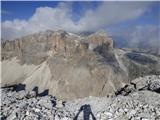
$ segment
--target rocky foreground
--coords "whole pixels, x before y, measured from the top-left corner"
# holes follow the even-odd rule
[[[40,120],[38,119],[45,120],[79,120],[83,119],[88,120],[92,119],[103,120],[159,120],[160,118],[160,76],[156,76],[147,76],[142,78],[138,78],[132,81],[131,85],[126,86],[118,91],[117,90],[116,96],[96,97],[90,97],[86,98],[67,101],[62,101],[52,96],[46,95],[41,95],[36,93],[36,91],[17,90],[15,87],[11,87],[1,88],[1,111],[0,115],[1,119],[14,120]]]

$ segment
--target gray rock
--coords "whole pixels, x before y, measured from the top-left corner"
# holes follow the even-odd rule
[[[23,99],[27,94],[28,93],[24,90],[17,92],[16,96],[15,94],[16,99]]]
[[[27,97],[29,98],[25,97],[28,96],[28,92],[24,91],[19,92],[9,91],[2,89],[0,94],[2,98],[1,109],[1,118],[7,117],[6,119],[8,120],[13,119],[17,120],[21,119],[30,120],[34,119],[37,120],[41,119],[42,120],[56,119],[59,120],[73,120],[73,119],[78,112],[79,109],[85,104],[89,104],[91,110],[93,114],[97,120],[103,120],[107,119],[112,120],[127,120],[129,119],[134,120],[139,119],[154,120],[158,120],[160,115],[160,94],[153,91],[145,90],[139,91],[135,91],[126,96],[118,95],[120,96],[108,97],[91,97],[80,99],[71,100],[66,102],[65,106],[62,105],[62,100],[57,100],[53,97],[49,96],[37,96]],[[141,79],[147,79],[148,83],[148,84],[152,83],[157,80],[152,78],[158,78],[157,77],[150,77],[146,77]],[[83,113],[80,113],[78,119],[83,119]],[[52,101],[56,102],[58,106],[53,106],[53,105]],[[19,98],[21,99],[16,99]]]
[[[37,104],[41,104],[39,105],[43,106],[48,109],[52,109],[53,105],[51,101],[48,97],[42,97],[38,102]]]
[[[150,90],[155,91],[160,93],[160,79],[157,79],[153,80],[149,83],[148,88]]]

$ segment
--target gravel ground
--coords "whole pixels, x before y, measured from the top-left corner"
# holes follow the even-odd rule
[[[146,80],[145,85],[144,82],[140,86],[140,83],[137,78],[134,82],[139,87],[148,86],[153,89],[145,89],[139,90],[137,89],[126,96],[120,94],[120,95],[113,97],[89,97],[81,99],[78,99],[70,101],[63,101],[55,98],[55,97],[47,95],[45,96],[41,96],[37,95],[35,91],[27,91],[23,90],[19,91],[15,91],[13,87],[7,88],[1,88],[1,95],[0,93],[1,101],[1,107],[0,116],[1,120],[44,120],[84,120],[82,119],[89,120],[95,119],[100,120],[160,120],[160,95],[157,91],[158,86],[159,88],[160,76],[151,76],[149,77],[139,78],[140,82]],[[151,82],[147,82],[147,80],[150,81]],[[152,84],[156,82],[157,84]]]

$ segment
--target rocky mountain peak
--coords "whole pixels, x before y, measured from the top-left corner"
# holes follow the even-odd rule
[[[90,44],[89,43],[89,48],[92,49],[94,49],[98,47],[106,46],[106,51],[113,50],[113,42],[112,38],[108,37],[106,33],[103,31],[99,31],[95,33],[90,35],[89,37],[88,35],[88,40]]]
[[[69,34],[64,30],[60,29],[54,32],[62,35]]]
[[[106,30],[105,32],[103,29],[101,29],[99,30],[98,31],[93,34],[95,34],[103,36],[107,36]]]

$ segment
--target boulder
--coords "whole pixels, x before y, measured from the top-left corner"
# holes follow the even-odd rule
[[[132,84],[134,84],[137,90],[142,90],[146,89],[157,92],[160,92],[159,89],[160,91],[160,77],[158,76],[152,75],[154,76],[151,76],[141,77],[134,80],[132,80]]]

